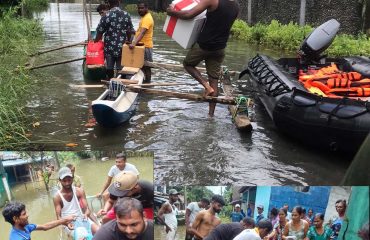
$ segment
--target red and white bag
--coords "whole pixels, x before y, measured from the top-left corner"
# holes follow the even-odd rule
[[[101,41],[96,42],[90,41],[89,41],[87,45],[86,52],[86,65],[104,65],[104,43]]]

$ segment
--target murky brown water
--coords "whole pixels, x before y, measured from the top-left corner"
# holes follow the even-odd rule
[[[267,185],[307,184],[311,185],[336,184],[341,180],[349,163],[350,157],[335,155],[331,153],[316,151],[281,135],[277,130],[246,79],[235,82],[239,90],[247,96],[255,98],[253,121],[254,131],[249,134],[243,134],[237,131],[232,123],[226,106],[218,105],[215,119],[207,118],[208,104],[150,95],[142,96],[135,116],[127,123],[115,129],[107,129],[99,126],[84,127],[91,115],[89,108],[90,102],[99,96],[101,89],[75,89],[72,84],[85,84],[82,74],[81,62],[76,62],[38,70],[42,89],[33,95],[28,104],[28,110],[41,125],[33,131],[33,140],[47,149],[65,149],[65,144],[70,142],[79,144],[77,148],[99,150],[123,148],[136,151],[143,150],[153,151],[155,155],[155,183],[216,185],[221,183],[228,184],[248,185],[252,184]],[[40,14],[45,30],[45,48],[74,43],[85,40],[87,35],[80,3],[51,3],[48,11]],[[162,30],[163,22],[157,20],[154,37],[154,58],[155,62],[180,63],[184,57],[186,52],[164,34]],[[283,53],[249,46],[241,41],[230,40],[225,63],[231,70],[242,70],[244,65],[259,51],[277,57]],[[82,47],[75,47],[42,56],[37,63],[58,61],[82,56]],[[154,70],[153,81],[173,81],[183,83],[194,83],[190,76],[181,72],[172,72],[161,70]],[[201,93],[202,89],[200,85],[194,86],[186,85],[172,88],[180,91]],[[94,11],[92,27],[97,25],[99,17]],[[134,26],[138,25],[138,16],[132,15]]]
[[[19,201],[25,204],[29,217],[29,223],[42,224],[51,221],[55,219],[55,212],[53,202],[53,194],[55,194],[57,189],[56,187],[52,187],[50,193],[46,192],[45,188],[42,184],[34,183],[28,183],[27,185],[21,184],[11,188],[15,200]],[[115,164],[114,160],[110,160],[103,162],[99,160],[80,160],[76,165],[76,174],[82,178],[83,187],[88,198],[95,195],[100,192],[106,180],[109,169]],[[139,158],[128,158],[128,162],[134,164],[140,172],[140,178],[144,180],[153,181],[153,159],[149,157],[143,157]],[[56,228],[48,231],[36,231],[32,233],[32,239],[42,239],[55,240],[59,239],[60,229]],[[0,239],[8,239],[9,232],[11,228],[10,224],[4,221],[4,219],[1,215],[0,220]],[[99,201],[93,200],[93,206],[95,206],[95,212],[99,210]],[[50,186],[55,186],[56,181],[51,181]],[[53,174],[52,177],[57,177],[57,174]],[[0,212],[3,210],[0,207]]]

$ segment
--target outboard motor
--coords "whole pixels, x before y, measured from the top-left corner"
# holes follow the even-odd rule
[[[321,53],[325,51],[330,45],[333,41],[340,27],[340,23],[334,19],[332,19],[319,26],[311,32],[309,36],[305,38],[298,52],[301,58],[302,63],[306,63],[308,64],[314,62],[318,62],[326,56],[321,56]]]

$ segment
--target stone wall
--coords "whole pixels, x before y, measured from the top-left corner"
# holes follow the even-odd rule
[[[317,26],[330,19],[333,18],[337,19],[341,24],[340,32],[345,33],[356,34],[362,31],[362,27],[363,19],[362,21],[363,1],[361,0],[306,0],[306,24],[309,24],[313,26]],[[252,0],[252,23],[262,22],[263,23],[269,23],[274,19],[278,20],[282,23],[286,24],[292,21],[298,23],[300,15],[300,0]],[[239,0],[241,8],[241,13],[240,17],[247,22],[248,14],[247,8],[248,0]]]

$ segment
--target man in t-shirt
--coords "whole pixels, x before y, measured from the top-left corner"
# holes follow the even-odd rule
[[[134,239],[139,240],[154,240],[154,228],[152,220],[147,220],[144,216],[143,207],[140,201],[136,199],[132,198],[125,197],[118,200],[114,208],[115,215],[115,219],[103,225],[95,235],[93,240],[130,240]]]
[[[262,205],[258,205],[257,208],[258,216],[257,214],[256,220],[256,224],[260,223],[258,222],[261,221],[263,218],[264,220],[263,210],[264,212],[264,206]]]
[[[270,233],[272,229],[272,225],[270,221],[266,219],[262,219],[257,225],[259,227],[252,229],[247,229],[243,230],[240,234],[236,236],[233,240],[260,240],[262,239]]]
[[[221,224],[211,231],[210,234],[203,240],[228,240],[232,239],[242,232],[245,229],[252,229],[255,227],[255,223],[252,217],[245,217],[240,223],[232,222],[234,223]]]
[[[12,225],[12,228],[9,236],[9,240],[31,240],[31,232],[37,230],[41,230],[45,231],[56,227],[60,225],[66,225],[70,223],[77,217],[73,215],[53,221],[40,225],[33,224],[29,224],[28,219],[28,215],[24,204],[19,202],[11,202],[6,204],[2,212],[4,219]]]
[[[115,165],[111,167],[108,173],[108,177],[106,183],[105,183],[102,191],[98,194],[97,193],[97,197],[101,197],[103,196],[104,201],[107,201],[109,197],[109,193],[105,191],[111,184],[113,178],[118,174],[123,171],[130,171],[137,175],[137,177],[139,176],[139,172],[135,166],[133,164],[127,163],[126,155],[122,153],[116,155]]]
[[[188,230],[191,225],[194,221],[196,216],[200,211],[205,209],[210,203],[208,199],[204,198],[203,198],[198,202],[193,202],[189,203],[186,209],[185,217],[186,229],[186,235],[185,239],[187,240],[191,240],[193,236],[193,235],[188,232]]]
[[[240,222],[245,216],[241,211],[240,205],[238,204],[236,204],[234,209],[236,210],[234,211],[230,214],[231,221],[234,222]]]
[[[145,217],[148,219],[154,219],[153,208],[154,191],[153,184],[147,181],[142,180],[138,180],[136,174],[130,171],[123,171],[116,176],[114,181],[108,189],[109,195],[109,199],[105,204],[103,209],[99,210],[98,215],[105,215],[102,220],[103,223],[107,222],[115,218],[115,215],[113,207],[118,198],[129,197],[134,198],[140,201],[143,206],[144,210]]]
[[[141,17],[138,30],[136,32],[134,40],[132,42],[129,47],[132,49],[140,42],[144,43],[145,49],[144,60],[149,62],[153,62],[153,37],[154,21],[152,17],[152,16],[148,10],[148,6],[146,2],[144,1],[138,1],[137,5],[137,9],[138,13]],[[151,68],[149,67],[144,66],[142,69],[145,75],[145,82],[150,82],[151,80]]]

